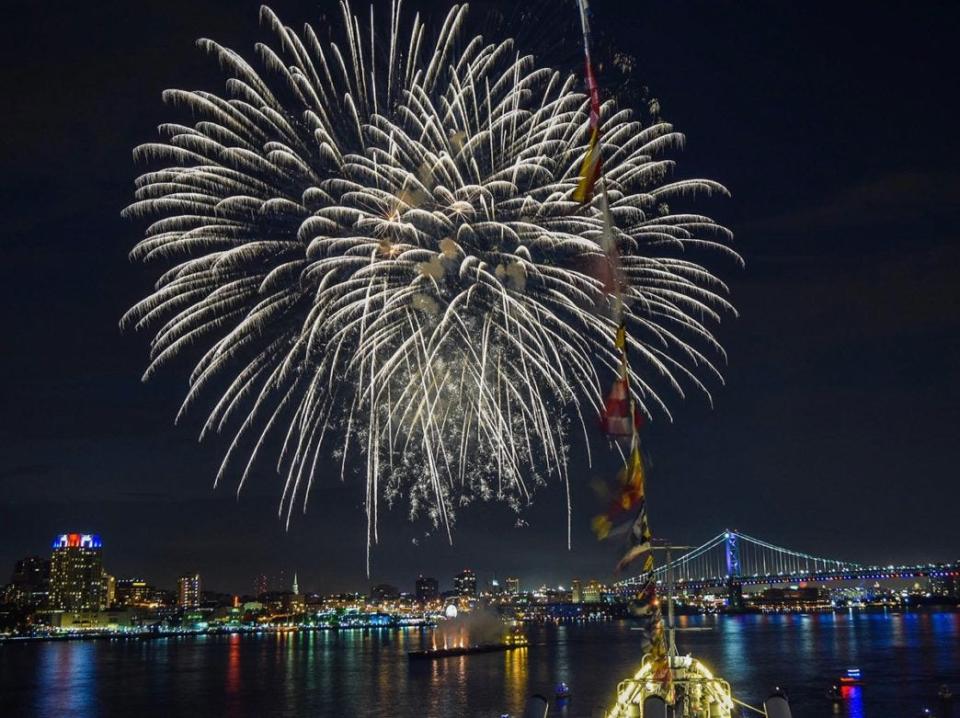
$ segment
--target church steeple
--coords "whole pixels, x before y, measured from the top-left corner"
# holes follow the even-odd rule
[[[299,590],[297,574],[295,571],[293,582],[292,591],[294,595],[299,595]]]

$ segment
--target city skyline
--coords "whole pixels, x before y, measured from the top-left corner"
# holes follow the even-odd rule
[[[689,138],[682,162],[693,172],[717,176],[734,194],[717,212],[733,229],[748,269],[725,274],[742,317],[719,328],[730,361],[712,407],[692,397],[676,406],[673,425],[659,418],[643,430],[653,534],[695,546],[726,525],[804,550],[862,562],[954,560],[960,546],[953,441],[959,422],[957,245],[952,241],[959,147],[950,123],[955,104],[930,68],[950,63],[950,21],[889,9],[832,8],[830,22],[790,7],[657,4],[658,25],[687,28],[689,50],[679,59],[670,51],[675,33],[642,33],[644,18],[632,13],[606,27],[632,53],[664,112]],[[11,182],[4,192],[8,347],[0,361],[8,386],[0,454],[0,571],[46,545],[63,528],[79,528],[104,535],[112,572],[129,576],[145,565],[157,581],[172,586],[182,571],[197,570],[212,585],[248,585],[254,573],[281,565],[303,584],[336,588],[398,582],[420,573],[448,577],[464,566],[552,584],[576,575],[610,580],[618,546],[596,542],[588,523],[603,508],[590,483],[616,474],[616,457],[605,456],[588,468],[581,436],[572,435],[573,549],[567,551],[564,496],[560,485],[545,486],[521,515],[491,504],[475,506],[457,516],[451,548],[443,532],[422,521],[411,525],[404,510],[385,511],[369,579],[365,577],[362,481],[325,486],[286,530],[276,511],[281,491],[269,466],[253,477],[238,500],[231,482],[212,488],[223,444],[196,442],[198,419],[171,426],[185,383],[181,365],[142,385],[145,337],[120,334],[117,320],[150,280],[127,262],[138,228],[117,216],[132,196],[129,147],[154,137],[162,90],[169,87],[221,88],[223,77],[192,45],[197,35],[210,35],[245,51],[261,36],[254,3],[196,5],[177,2],[124,8],[64,8],[55,28],[27,5],[13,9],[9,27],[45,27],[39,38],[21,32],[5,45],[27,61],[4,76],[17,107],[2,120],[10,151],[0,162]],[[316,19],[318,8],[290,1],[277,7],[293,22]],[[798,34],[817,42],[815,57],[784,51]],[[924,120],[924,132],[903,132],[901,107]],[[614,18],[614,8],[597,0],[597,12]],[[63,71],[62,52],[83,83]],[[339,467],[321,467],[334,480]],[[892,35],[904,49],[890,52]]]
[[[0,327],[0,713],[3,718],[264,718],[366,716],[488,718],[674,718],[955,716],[960,702],[960,490],[954,447],[960,428],[960,95],[951,91],[960,3],[847,3],[689,0],[173,0],[80,4],[36,1],[4,8],[0,130]]]
[[[203,592],[256,596],[263,593],[288,591],[301,594],[298,570],[288,572],[283,568],[272,567],[268,572],[258,572],[252,575],[248,587],[206,587],[200,572],[180,572],[170,585],[152,579],[149,567],[145,566],[138,572],[116,575],[110,574],[103,558],[103,541],[100,534],[71,531],[54,537],[52,555],[41,552],[27,552],[14,562],[11,574],[16,584],[18,575],[37,571],[37,564],[45,564],[46,580],[55,582],[57,571],[63,573],[66,569],[58,568],[57,561],[63,562],[66,555],[72,557],[66,560],[77,561],[72,554],[81,553],[81,572],[99,576],[92,600],[78,602],[75,610],[96,610],[94,606],[109,605],[103,599],[108,595],[105,587],[107,580],[123,584],[141,585],[170,592],[176,596],[177,605],[182,608],[189,608],[197,605]],[[444,593],[455,593],[476,596],[479,592],[502,586],[504,591],[516,593],[523,580],[515,576],[498,576],[495,572],[486,577],[479,577],[471,568],[463,568],[448,576],[435,576],[421,572],[405,581],[398,581],[395,587],[402,593],[437,597]],[[333,593],[352,593],[394,586],[389,583],[368,581],[367,585]],[[72,609],[74,603],[51,595],[50,602],[54,607]],[[322,593],[321,589],[310,588],[302,593]],[[94,555],[94,564],[88,565],[87,555]],[[84,581],[89,582],[90,576],[84,575]]]
[[[141,577],[116,577],[109,572],[102,555],[104,545],[100,535],[69,532],[54,537],[50,557],[27,556],[16,563],[9,583],[0,587],[0,607],[5,628],[26,631],[113,631],[186,630],[191,631],[256,630],[258,626],[284,629],[292,620],[305,629],[397,625],[410,621],[428,623],[441,614],[454,619],[462,611],[498,612],[523,620],[581,620],[598,610],[603,617],[624,617],[627,607],[648,580],[643,577],[611,583],[577,577],[556,586],[524,584],[518,576],[482,579],[471,568],[462,569],[447,582],[420,573],[413,583],[381,584],[347,592],[301,590],[296,571],[289,585],[283,573],[255,577],[254,591],[209,589],[198,572],[182,573],[173,591]],[[833,611],[847,607],[956,606],[960,584],[960,560],[937,566],[867,567],[802,554],[727,530],[655,571],[659,594],[675,595],[681,610],[728,613],[798,611]]]
[[[49,595],[42,600],[54,608],[85,611],[102,609],[112,604],[114,595],[147,590],[161,591],[169,595],[180,609],[199,607],[203,594],[255,597],[269,593],[316,595],[358,594],[375,596],[386,593],[408,596],[424,601],[450,595],[469,596],[503,593],[512,595],[549,589],[572,591],[575,597],[580,595],[582,585],[589,584],[612,586],[630,583],[630,574],[599,581],[595,574],[571,575],[553,582],[532,580],[527,576],[494,571],[479,573],[466,566],[447,576],[420,571],[413,577],[397,578],[392,582],[368,580],[365,585],[305,586],[299,582],[299,571],[295,567],[291,573],[281,566],[255,573],[247,586],[208,586],[198,571],[180,572],[171,587],[154,579],[146,566],[138,573],[114,575],[103,562],[103,538],[98,534],[71,532],[57,535],[53,541],[53,552],[49,558],[40,553],[26,553],[13,564],[9,586],[20,585],[19,594],[46,581],[50,584]],[[878,579],[900,581],[926,577],[925,566],[950,565],[953,576],[960,565],[960,557],[947,561],[927,561],[911,566],[886,564],[862,565],[786,553],[778,568],[798,576],[817,576],[817,561],[822,575],[834,573],[862,583]],[[740,556],[731,561],[728,548],[725,559],[722,534],[687,553],[695,555],[710,547],[721,554],[717,559],[701,559],[689,566],[709,564],[722,576],[724,568],[740,576]],[[753,563],[744,563],[743,585],[765,585],[763,578],[755,578],[751,571],[766,570],[766,564],[755,557]],[[772,551],[791,552],[749,537],[727,534],[728,540],[749,540],[753,546],[766,546]],[[695,569],[675,575],[681,586],[699,572]],[[770,574],[778,573],[776,558],[771,558]],[[793,583],[806,584],[810,579],[801,579]],[[774,582],[789,586],[791,580]],[[901,577],[898,568],[909,569]],[[941,576],[933,568],[930,577]],[[800,570],[807,565],[807,575]],[[702,587],[695,581],[690,586]]]

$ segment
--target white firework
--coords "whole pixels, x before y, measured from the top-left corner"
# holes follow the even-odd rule
[[[162,124],[160,141],[139,146],[133,154],[153,167],[137,180],[136,198],[124,214],[151,221],[131,258],[165,267],[152,293],[127,312],[122,324],[154,332],[147,378],[177,354],[200,350],[180,415],[203,394],[213,403],[201,434],[232,434],[217,480],[237,461],[238,492],[272,434],[283,440],[276,467],[285,479],[280,511],[289,520],[295,504],[305,509],[313,480],[365,462],[368,545],[376,540],[378,500],[407,499],[411,515],[426,514],[449,534],[455,508],[476,498],[526,504],[535,485],[554,475],[568,486],[567,432],[592,423],[617,362],[610,297],[593,268],[605,261],[599,200],[584,207],[571,199],[588,141],[588,100],[577,77],[538,65],[509,39],[492,43],[464,31],[468,6],[454,6],[432,40],[418,14],[402,33],[399,2],[392,4],[385,41],[376,36],[373,9],[367,23],[342,4],[343,42],[322,43],[310,24],[297,34],[265,6],[260,16],[276,37],[276,45],[257,44],[258,70],[235,52],[206,39],[198,41],[227,71],[226,93],[168,90],[164,100],[190,111],[193,125]],[[699,193],[727,193],[716,181],[674,178],[668,153],[684,140],[667,122],[643,123],[610,99],[601,107],[605,177],[622,269],[636,397],[644,413],[668,415],[667,399],[692,385],[709,396],[705,374],[720,378],[716,363],[724,354],[710,327],[732,311],[723,283],[694,259],[705,250],[718,250],[736,260],[729,231],[702,214],[672,213],[667,203]]]

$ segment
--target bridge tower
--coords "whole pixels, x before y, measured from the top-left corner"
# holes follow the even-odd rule
[[[743,608],[742,584],[740,579],[741,573],[740,557],[737,533],[728,529],[725,533],[726,585],[728,592],[728,608],[736,611]]]

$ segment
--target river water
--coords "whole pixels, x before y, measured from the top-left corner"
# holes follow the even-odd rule
[[[426,646],[430,632],[417,629],[185,637],[150,640],[95,640],[60,642],[13,642],[0,645],[0,716],[185,718],[194,716],[323,718],[328,716],[479,717],[520,716],[526,698],[536,691],[551,696],[558,681],[569,683],[573,696],[565,710],[551,709],[551,716],[587,717],[612,699],[618,681],[634,672],[639,662],[638,636],[625,621],[529,627],[531,644],[527,649],[409,664],[405,652]],[[940,685],[949,684],[960,700],[960,612],[914,612],[679,618],[681,626],[709,629],[678,633],[681,651],[692,652],[731,683],[736,696],[756,706],[775,684],[787,688],[796,718],[913,718],[927,705],[935,716],[942,707],[935,696]],[[862,669],[865,685],[837,707],[828,702],[824,692],[841,673],[853,665]]]

